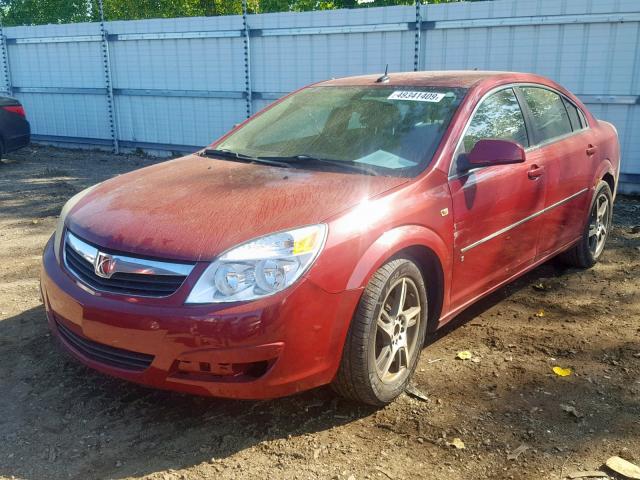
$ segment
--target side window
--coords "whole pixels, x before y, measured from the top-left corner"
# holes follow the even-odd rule
[[[559,95],[547,89],[534,87],[520,87],[530,112],[535,132],[536,143],[541,143],[572,132],[571,123],[562,99]]]
[[[578,112],[582,126],[582,128],[588,128],[588,126],[589,126],[583,111],[580,109],[578,109]]]
[[[581,130],[584,126],[581,121],[578,111],[577,107],[567,99],[563,98],[564,104],[568,113],[571,124],[573,131]]]
[[[485,99],[473,116],[462,142],[463,149],[457,153],[469,153],[477,141],[484,139],[501,139],[514,141],[525,147],[529,146],[528,138],[523,115],[513,89],[509,88],[500,91]]]

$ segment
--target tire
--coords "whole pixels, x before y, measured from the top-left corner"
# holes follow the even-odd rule
[[[382,406],[391,402],[404,391],[416,367],[424,343],[428,317],[427,292],[423,277],[417,265],[409,258],[396,258],[383,265],[373,276],[364,291],[346,337],[341,363],[332,387],[338,394],[349,399],[376,406]],[[402,291],[406,292],[402,300]]]
[[[595,189],[595,193],[589,210],[589,214],[583,234],[578,243],[559,256],[560,260],[564,263],[579,268],[590,268],[595,265],[601,256],[605,246],[611,228],[613,207],[613,198],[611,190],[607,182],[601,180]],[[603,204],[607,205],[603,212]]]

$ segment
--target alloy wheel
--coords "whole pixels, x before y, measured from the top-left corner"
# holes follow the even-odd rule
[[[588,235],[589,249],[594,258],[598,258],[604,248],[610,226],[610,204],[608,196],[602,192],[597,198],[591,213]]]
[[[417,347],[417,340],[422,316],[421,312],[422,308],[417,287],[411,278],[404,277],[397,280],[390,288],[382,304],[377,321],[374,355],[374,359],[378,376],[383,383],[393,383],[407,371]]]

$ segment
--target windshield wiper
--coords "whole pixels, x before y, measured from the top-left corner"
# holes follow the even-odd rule
[[[343,169],[354,171],[360,173],[365,173],[376,176],[380,174],[376,170],[365,165],[351,161],[343,161],[324,158],[303,154],[297,154],[299,155],[287,156],[277,156],[257,157],[264,160],[282,162],[300,165],[307,162],[334,166]]]
[[[226,149],[211,149],[207,148],[201,152],[201,155],[208,157],[215,157],[228,158],[253,163],[257,163],[285,168],[290,168],[290,166],[287,162],[263,157],[255,157]]]

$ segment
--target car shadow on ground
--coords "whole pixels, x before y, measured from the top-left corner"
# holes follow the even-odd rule
[[[46,327],[44,309],[38,306],[0,322],[0,392],[0,412],[0,476],[13,476],[30,480],[45,478],[124,478],[189,467],[206,462],[214,463],[255,446],[268,450],[270,441],[326,431],[364,419],[369,422],[364,428],[380,432],[375,418],[380,410],[338,399],[327,387],[287,398],[267,401],[240,401],[197,397],[148,389],[104,376],[82,366],[62,351]],[[460,370],[453,379],[446,375],[429,378],[424,390],[436,393],[454,409],[461,409],[470,401],[483,413],[471,420],[472,429],[503,429],[503,442],[476,446],[478,450],[506,451],[522,441],[546,455],[568,454],[589,442],[600,442],[623,438],[639,428],[640,407],[637,396],[627,385],[632,379],[606,384],[594,378],[572,378],[560,383],[544,376],[530,378],[522,367],[514,367],[509,381],[479,382],[472,368]],[[547,263],[469,308],[431,338],[429,346],[436,349],[443,336],[479,318],[515,293],[540,281],[572,273],[554,263]],[[434,448],[446,448],[442,433],[450,431],[451,425],[433,422],[429,412],[437,413],[438,406],[426,403],[420,416],[398,414],[391,426],[384,424],[388,434],[410,439],[423,438]],[[576,352],[572,361],[610,355],[613,350],[620,359],[640,350],[640,342],[621,338],[617,347],[598,351],[586,348]],[[558,406],[562,398],[566,401],[579,400],[578,415],[572,416]],[[466,396],[465,387],[476,382],[477,397],[457,400]],[[418,401],[405,398],[384,410],[403,409],[403,403]],[[274,457],[274,462],[286,461],[281,454]],[[296,461],[295,452],[285,454]]]
[[[266,401],[241,401],[199,397],[154,390],[101,375],[79,364],[66,353],[48,331],[43,307],[36,307],[0,322],[0,358],[9,360],[0,367],[0,412],[0,476],[34,479],[45,478],[94,478],[95,472],[111,472],[106,476],[118,478],[189,466],[228,456],[264,441],[328,429],[371,414],[375,409],[338,400],[326,387],[288,398]],[[64,462],[64,470],[50,468],[54,462]]]
[[[568,267],[556,259],[552,259],[508,284],[498,289],[494,292],[479,300],[468,307],[446,324],[430,335],[427,339],[426,346],[433,344],[444,337],[449,333],[467,324],[473,320],[478,318],[506,299],[518,292],[533,285],[539,284],[541,279],[549,279],[560,278],[576,270]]]

